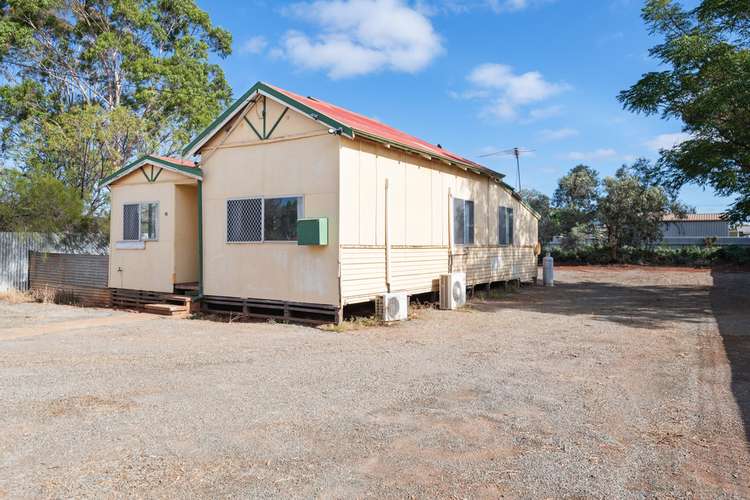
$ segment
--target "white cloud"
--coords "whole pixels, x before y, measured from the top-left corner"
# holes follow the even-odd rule
[[[290,31],[285,34],[280,47],[284,56],[297,66],[309,69],[326,71],[330,77],[336,79],[358,76],[384,70],[412,73],[422,70],[443,51],[442,43],[426,15],[399,0],[318,0],[313,2],[295,4],[285,10],[287,14],[314,23],[320,31],[312,36],[299,31]]]
[[[476,10],[484,9],[488,9],[496,13],[515,12],[523,10],[534,5],[554,2],[556,0],[418,0],[416,4],[418,9],[422,12],[432,15],[440,14],[444,13],[449,14],[464,13]]]
[[[673,133],[669,134],[662,134],[657,136],[652,139],[645,142],[644,144],[650,149],[654,151],[669,150],[691,138],[690,134],[684,133]]]
[[[588,152],[570,152],[566,158],[570,160],[577,161],[590,161],[601,160],[611,158],[617,156],[617,152],[613,149],[609,148],[601,148],[596,150]]]
[[[532,71],[517,75],[510,66],[493,63],[486,63],[478,66],[471,71],[467,78],[471,85],[470,89],[461,94],[462,97],[472,99],[482,99],[487,101],[483,113],[504,120],[513,120],[518,118],[520,109],[527,105],[545,100],[570,89],[568,84],[547,82],[539,71]]]
[[[568,138],[574,137],[579,135],[579,131],[575,129],[571,128],[562,128],[558,129],[548,129],[542,130],[539,134],[540,138],[545,141],[551,141],[562,140]]]
[[[255,36],[248,39],[243,42],[238,51],[242,54],[258,54],[262,52],[267,46],[268,42],[265,37],[258,35],[260,36]]]

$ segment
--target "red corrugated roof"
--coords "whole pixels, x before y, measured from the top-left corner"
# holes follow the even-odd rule
[[[683,217],[679,217],[674,214],[668,214],[664,216],[662,220],[671,222],[678,221],[700,222],[713,221],[724,221],[723,214],[719,213],[703,213],[701,214],[687,214]]]
[[[181,165],[181,166],[197,168],[194,161],[192,161],[180,158],[170,157],[166,156],[152,155],[154,157],[162,160],[168,162]]]
[[[427,154],[454,160],[461,163],[472,165],[483,170],[487,170],[487,168],[473,161],[456,154],[375,120],[332,104],[309,97],[305,97],[273,85],[266,84],[270,87],[292,99],[301,103],[351,128],[356,132],[370,135],[423,152]]]

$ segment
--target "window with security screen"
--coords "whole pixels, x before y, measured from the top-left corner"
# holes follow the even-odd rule
[[[139,222],[140,204],[125,204],[123,208],[123,240],[128,241],[135,241],[139,240],[140,233]]]
[[[303,210],[302,197],[280,197],[276,198],[255,198],[227,200],[227,242],[297,241],[297,220],[302,216]]]
[[[158,240],[158,220],[159,204],[156,202],[140,203],[125,204],[123,207],[123,241],[137,241]]]
[[[263,240],[263,202],[262,198],[251,198],[247,199],[227,200],[227,242],[259,242]]]

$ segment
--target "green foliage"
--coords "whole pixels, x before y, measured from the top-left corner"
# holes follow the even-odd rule
[[[530,189],[522,189],[519,193],[523,200],[534,210],[541,216],[539,224],[539,239],[542,244],[546,244],[550,242],[556,234],[557,230],[556,226],[556,222],[552,217],[551,199],[548,196],[536,190]]]
[[[680,119],[689,139],[669,150],[662,151],[659,163],[653,173],[658,181],[672,191],[690,182],[713,187],[720,195],[737,197],[730,213],[733,220],[739,221],[750,216],[750,79],[750,8],[746,1],[726,0],[704,0],[694,10],[685,10],[678,2],[671,0],[648,0],[643,10],[643,17],[652,34],[661,35],[663,42],[650,49],[650,54],[668,69],[646,74],[631,88],[620,93],[619,99],[630,111],[660,115],[666,119]]]
[[[594,234],[594,224],[599,196],[600,184],[598,172],[589,166],[578,165],[558,181],[558,187],[554,193],[553,200],[554,211],[552,215],[553,225],[557,232],[563,236],[565,246],[576,246],[583,234]]]
[[[106,194],[98,189],[98,182],[130,159],[144,153],[171,153],[180,149],[195,133],[203,128],[230,102],[231,91],[219,66],[209,61],[211,52],[223,58],[231,52],[231,36],[227,31],[213,26],[207,14],[196,6],[194,0],[7,0],[0,3],[0,68],[4,77],[0,92],[0,140],[4,157],[29,175],[52,176],[76,191],[85,204],[85,214],[92,216],[101,212],[107,205]]]
[[[605,178],[603,182],[604,192],[598,203],[597,218],[607,231],[607,245],[610,250],[613,260],[617,258],[617,253],[619,249],[626,246],[637,247],[648,246],[660,240],[662,236],[661,221],[665,213],[669,212],[669,203],[667,197],[659,187],[646,185],[643,181],[631,173],[627,168],[623,167],[618,170],[615,176]]]
[[[51,176],[39,174],[25,175],[15,170],[5,169],[0,171],[0,231],[25,231],[47,233],[68,232],[83,223],[82,214],[83,203],[76,191],[67,187],[59,180]]]
[[[600,246],[585,246],[573,249],[555,248],[551,253],[557,264],[599,265],[618,264],[704,267],[717,264],[725,264],[741,266],[750,266],[750,246],[707,247],[689,246],[678,248],[659,247],[649,248],[623,247],[613,259],[609,248]]]

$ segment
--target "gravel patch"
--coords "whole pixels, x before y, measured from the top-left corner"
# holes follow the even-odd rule
[[[122,312],[37,304],[0,305],[0,497],[100,497],[104,496],[195,497],[410,497],[684,497],[741,498],[749,496],[750,355],[749,273],[594,267],[558,269],[556,288],[527,288],[489,300],[476,300],[464,311],[419,310],[416,319],[403,324],[339,333],[293,325],[175,320]]]

